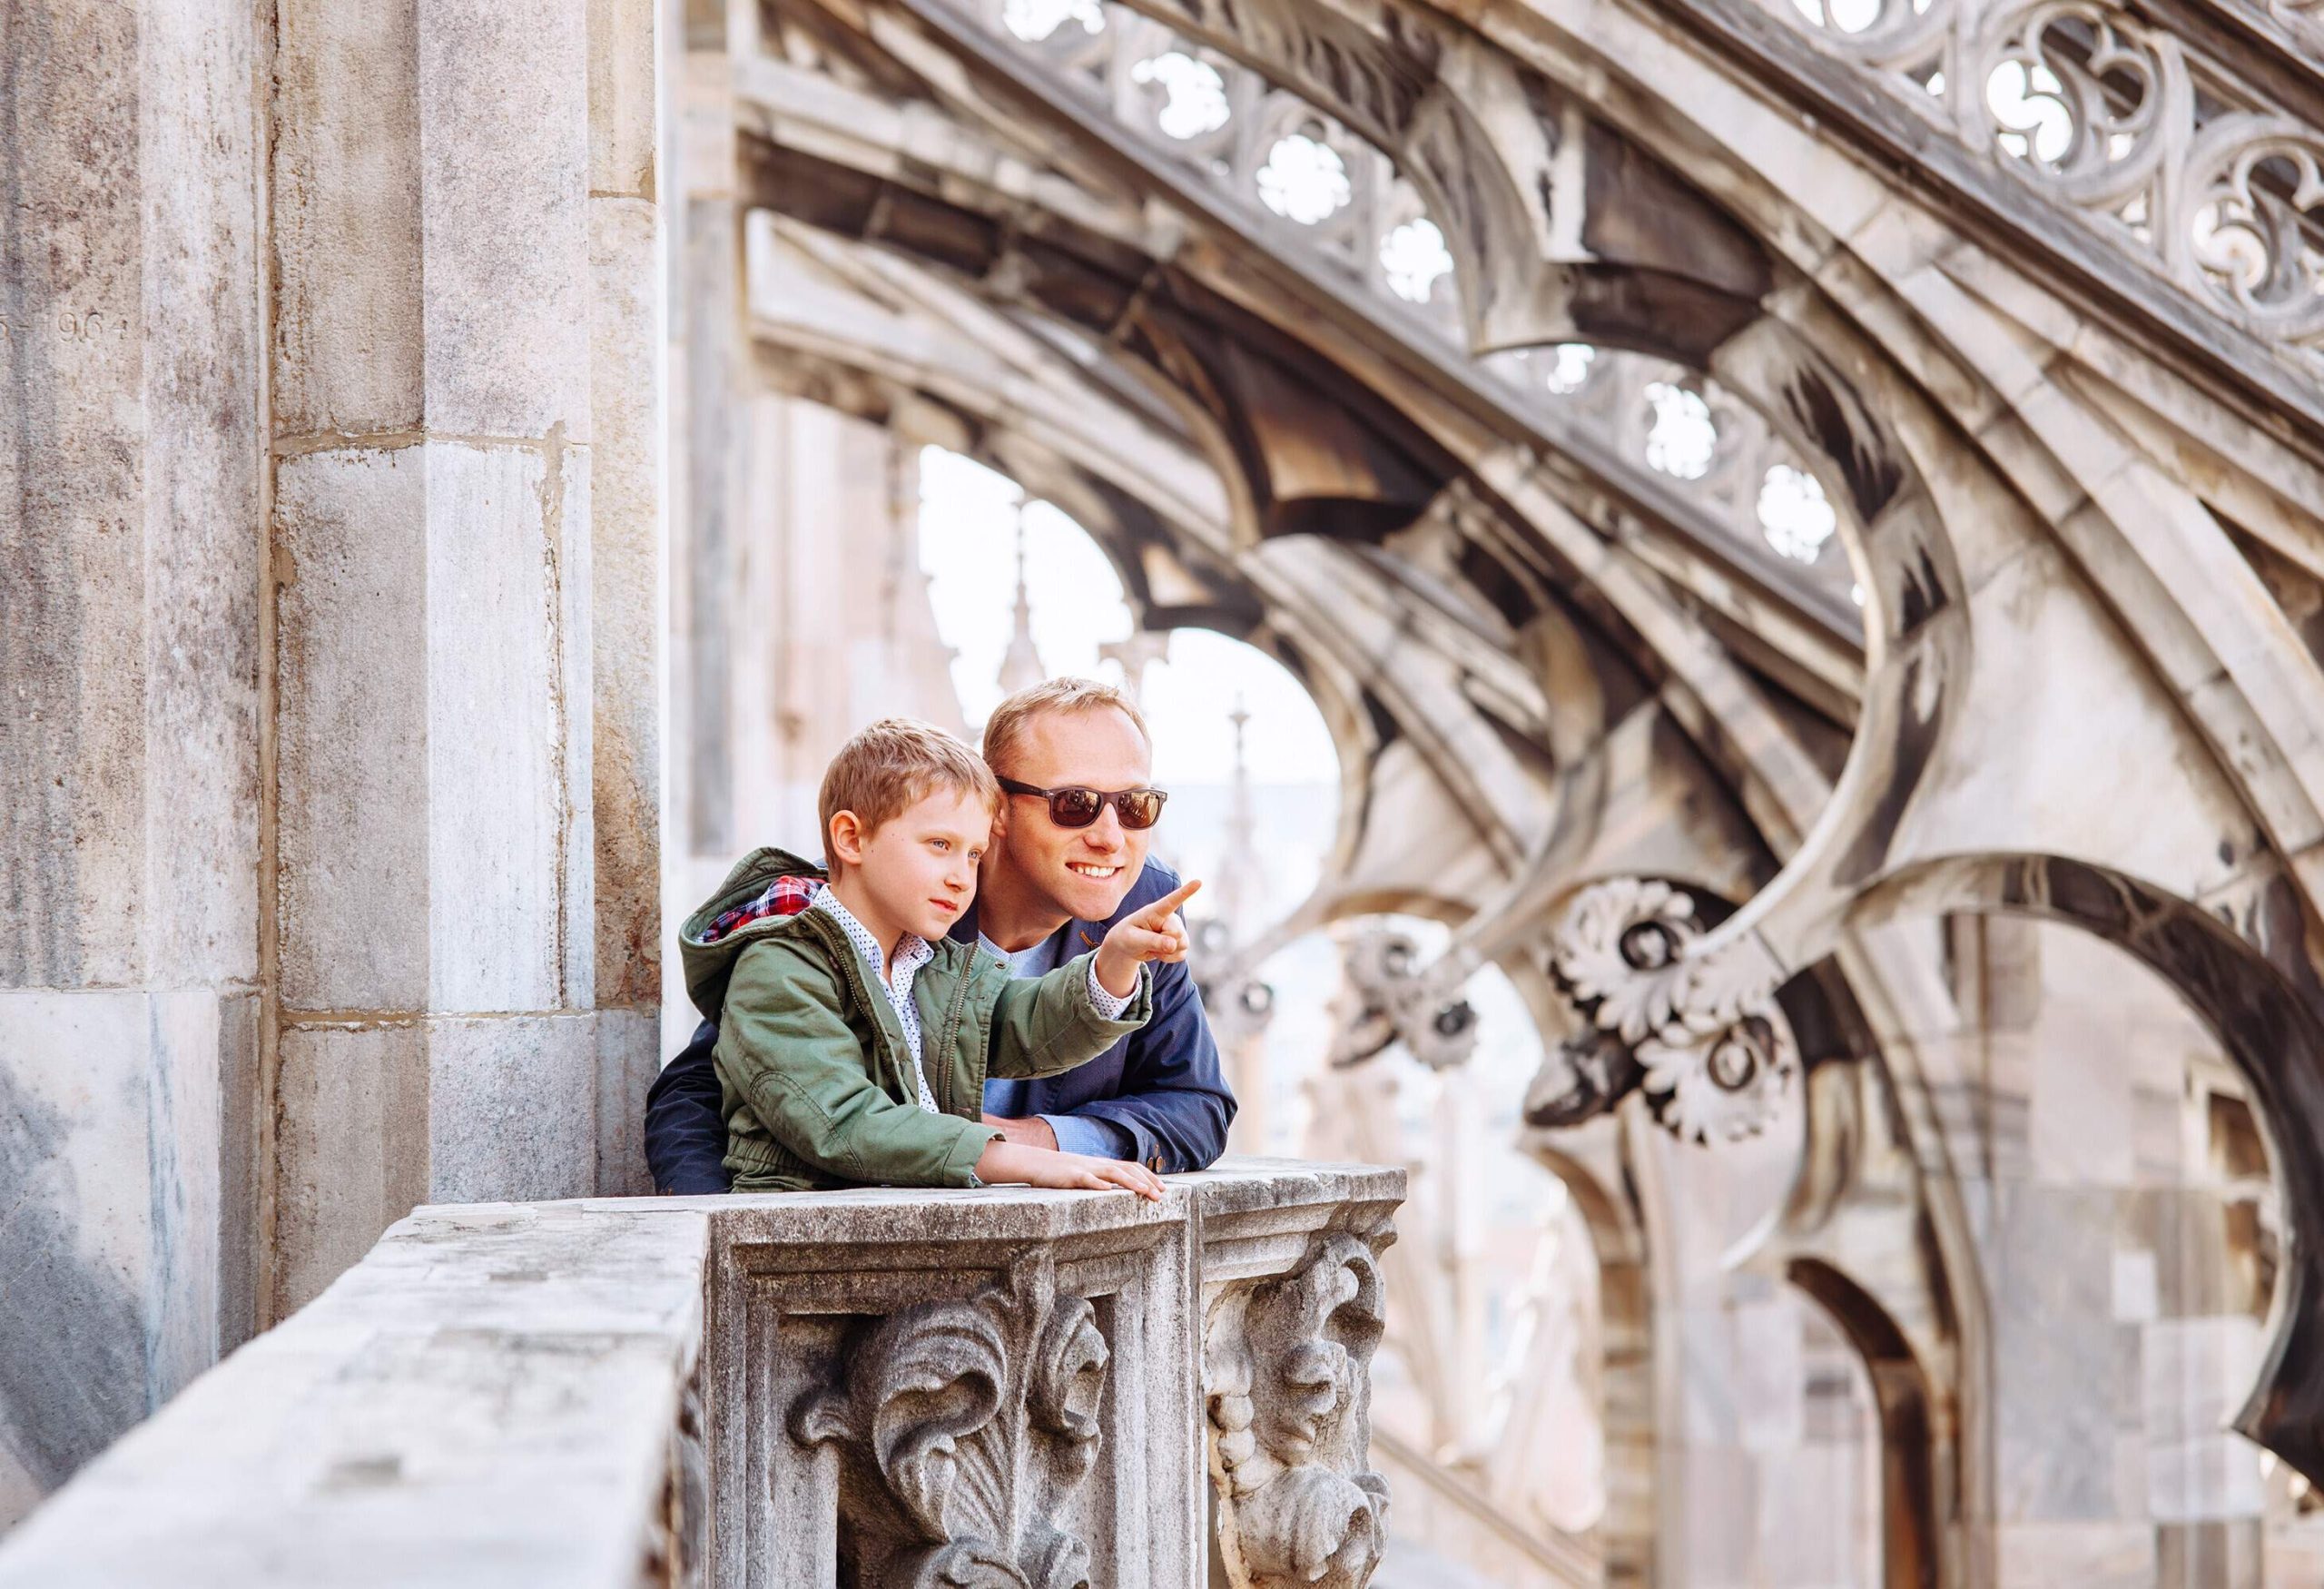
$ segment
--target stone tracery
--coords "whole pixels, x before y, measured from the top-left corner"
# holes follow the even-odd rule
[[[2228,61],[2209,55],[2123,6],[2088,0],[1941,0],[1916,5],[1885,0],[1866,17],[1841,17],[1780,0],[1767,0],[1767,10],[1795,24],[1805,20],[1824,49],[1869,69],[1897,100],[2055,201],[2063,211],[2087,217],[2110,239],[2268,343],[2310,360],[2324,330],[2312,307],[2319,278],[2314,128],[2284,113]]]

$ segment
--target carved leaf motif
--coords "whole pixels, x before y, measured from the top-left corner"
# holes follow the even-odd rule
[[[1559,975],[1571,984],[1579,1001],[1596,1001],[1595,1022],[1633,1044],[1672,1019],[1685,984],[1684,945],[1697,936],[1692,899],[1658,880],[1620,878],[1581,891],[1552,941],[1552,958]]]
[[[872,1445],[896,1495],[933,1540],[959,1535],[991,1539],[1006,1537],[1007,1452],[1005,1438],[991,1426],[1006,1386],[1005,1342],[989,1297],[950,1316],[923,1319],[883,1345],[884,1389],[872,1417]]]
[[[1376,928],[1361,933],[1349,947],[1345,961],[1349,982],[1361,1004],[1335,1043],[1333,1064],[1344,1067],[1369,1058],[1393,1041],[1401,1040],[1414,1059],[1433,1071],[1462,1064],[1475,1049],[1476,1020],[1473,1009],[1459,992],[1469,968],[1452,958],[1424,967],[1417,943],[1407,933]]]
[[[1056,1296],[1053,1272],[1046,1257],[1018,1264],[1004,1283],[965,1301],[919,1305],[887,1318],[847,1357],[833,1385],[802,1400],[792,1418],[793,1436],[803,1445],[835,1444],[842,1456],[842,1523],[856,1589],[1087,1589],[1088,1547],[1056,1523],[1095,1462],[1108,1352],[1088,1301]]]
[[[1078,1537],[1041,1525],[1035,1526],[1024,1554],[1033,1563],[1028,1580],[1031,1589],[1089,1589],[1090,1555],[1087,1545]]]
[[[911,1580],[911,1589],[1032,1589],[1012,1563],[980,1543],[949,1545],[928,1557]]]
[[[1057,1456],[1051,1480],[1061,1490],[1078,1485],[1097,1458],[1098,1445],[1098,1412],[1110,1355],[1096,1322],[1094,1309],[1085,1298],[1070,1298],[1059,1301],[1040,1337],[1029,1390],[1028,1409],[1033,1427],[1054,1439]]]
[[[1675,1047],[1652,1039],[1640,1045],[1638,1055],[1645,1068],[1644,1088],[1661,1124],[1680,1139],[1702,1143],[1740,1140],[1758,1133],[1772,1118],[1795,1063],[1772,1030],[1748,1019],[1703,1041]]]

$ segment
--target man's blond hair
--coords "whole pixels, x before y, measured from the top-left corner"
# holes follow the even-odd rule
[[[932,793],[948,790],[979,798],[990,812],[998,808],[1001,793],[990,767],[972,749],[945,730],[918,719],[891,716],[871,724],[849,739],[828,765],[819,792],[819,814],[827,867],[834,864],[831,827],[837,813],[847,810],[857,817],[866,836]]]
[[[1082,713],[1110,707],[1122,712],[1134,725],[1151,753],[1151,736],[1145,719],[1132,698],[1123,689],[1097,680],[1063,676],[1031,686],[1007,697],[989,716],[982,734],[983,759],[994,773],[1006,776],[1029,721],[1040,715]]]

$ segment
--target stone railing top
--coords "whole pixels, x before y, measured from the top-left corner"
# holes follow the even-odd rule
[[[635,1589],[668,1476],[671,1434],[702,1337],[703,1272],[711,1223],[698,1212],[645,1201],[423,1208],[393,1227],[364,1258],[308,1308],[238,1351],[94,1462],[21,1525],[0,1550],[0,1586],[169,1584],[186,1589],[302,1584],[559,1585]]]
[[[1405,1194],[1405,1171],[1376,1165],[1317,1163],[1295,1160],[1253,1157],[1224,1160],[1209,1170],[1171,1178],[1170,1185],[1189,1188],[1206,1216],[1227,1215],[1266,1209],[1329,1204],[1364,1207],[1384,1215],[1402,1201]]]
[[[1034,1426],[1075,1431],[1080,1455],[1058,1469],[1039,1515],[1074,1521],[1022,1536],[942,1503],[940,1521],[960,1558],[1068,1542],[1126,1583],[1196,1584],[1202,1570],[1200,1484],[1207,1448],[1239,1584],[1360,1585],[1376,1557],[1384,1486],[1364,1467],[1369,1353],[1380,1327],[1376,1258],[1404,1188],[1402,1170],[1242,1160],[1167,1181],[1165,1199],[1012,1188],[431,1207],[414,1211],[310,1307],[233,1355],[66,1485],[0,1546],[0,1589],[85,1585],[606,1585],[789,1583],[829,1586],[839,1534],[887,1550],[885,1502],[863,1499],[853,1419],[890,1389],[881,1366],[922,1376],[949,1364],[1006,1402],[955,1437],[1000,1453]],[[1317,1362],[1342,1363],[1327,1408],[1283,1386]],[[781,1471],[793,1515],[767,1513],[750,1477]]]

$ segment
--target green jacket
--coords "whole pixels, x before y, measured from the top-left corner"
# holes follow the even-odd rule
[[[822,877],[822,869],[777,849],[760,848],[740,861],[716,893],[681,926],[682,962],[691,1000],[720,1030],[714,1055],[728,1134],[727,1165],[736,1191],[790,1191],[857,1185],[969,1187],[980,1184],[972,1169],[988,1143],[1001,1134],[980,1122],[986,1074],[1042,1077],[1086,1062],[1144,1023],[1151,1011],[1147,977],[1119,1021],[1101,1019],[1087,993],[1091,955],[1082,954],[1042,979],[1015,979],[1006,962],[972,945],[944,938],[913,980],[927,1079],[941,1115],[922,1109],[901,1024],[838,922],[819,909],[753,920],[712,943],[704,936],[723,913],[750,903],[780,876]]]

